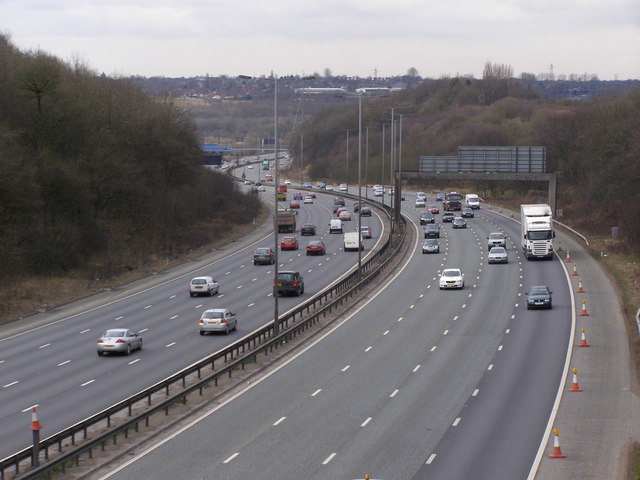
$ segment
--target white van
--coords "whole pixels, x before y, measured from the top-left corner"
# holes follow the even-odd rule
[[[362,250],[365,248],[361,242],[359,244],[359,232],[348,232],[344,234],[344,251],[355,250]]]
[[[329,224],[329,232],[330,234],[335,233],[341,233],[343,232],[343,228],[342,221],[339,219],[332,219]]]
[[[465,206],[469,207],[473,209],[479,209],[480,207],[480,198],[475,194],[466,194],[465,197]]]

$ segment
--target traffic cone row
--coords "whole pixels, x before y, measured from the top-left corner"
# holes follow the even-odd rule
[[[549,458],[566,458],[566,456],[562,454],[559,441],[559,428],[558,430],[557,428],[553,430],[554,436],[554,440],[553,445],[552,452],[549,456]]]
[[[586,305],[586,301],[584,298],[582,301],[582,307],[581,311],[580,316],[587,316],[589,315],[587,312]]]
[[[587,343],[586,339],[585,330],[584,328],[581,328],[581,338],[580,342],[579,347],[587,347],[591,346]]]
[[[582,392],[578,384],[577,375],[577,369],[573,368],[572,372],[573,374],[572,385],[570,389],[567,391],[572,392]]]
[[[33,408],[32,406],[32,420],[30,430],[34,431],[38,431],[42,429],[42,427],[37,418],[37,413],[35,405]]]

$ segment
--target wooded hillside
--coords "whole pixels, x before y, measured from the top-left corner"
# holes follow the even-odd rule
[[[512,82],[508,76],[500,78],[490,75],[482,79],[460,78],[445,78],[402,91],[384,98],[368,98],[362,101],[362,124],[367,133],[363,143],[363,183],[389,183],[390,121],[392,107],[396,115],[403,114],[402,147],[403,170],[417,170],[418,157],[430,155],[457,155],[458,146],[521,146],[538,145],[547,147],[548,171],[559,172],[558,207],[564,210],[564,219],[589,232],[607,234],[612,226],[618,226],[623,237],[635,249],[639,244],[640,224],[630,219],[635,216],[634,207],[640,204],[640,88],[624,95],[599,97],[577,101],[540,100],[521,82]],[[304,163],[309,166],[308,177],[340,182],[347,180],[346,152],[349,152],[349,183],[357,182],[358,140],[358,103],[354,99],[351,106],[328,108],[304,124],[300,132],[290,136],[291,151],[296,155],[300,150],[300,138],[304,137]],[[473,184],[451,187],[464,188],[495,198],[507,191],[515,191],[517,198],[540,194],[541,184],[480,182]],[[350,134],[350,144],[347,151],[347,128]],[[431,188],[443,188],[448,185],[432,185]]]
[[[201,164],[200,138],[192,120],[169,99],[152,100],[127,80],[100,76],[78,61],[70,65],[42,51],[22,52],[15,48],[7,37],[0,36],[0,286],[7,286],[27,277],[68,272],[77,269],[85,271],[88,278],[106,278],[143,265],[153,256],[170,257],[211,241],[234,224],[250,222],[260,210],[258,198],[241,193],[227,176],[207,171]]]

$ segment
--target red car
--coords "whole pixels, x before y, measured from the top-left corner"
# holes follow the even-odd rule
[[[280,248],[281,246],[281,250],[298,250],[298,244],[297,237],[295,236],[286,236],[282,238]]]
[[[318,241],[310,241],[307,246],[306,249],[306,255],[325,255],[326,251],[325,247],[322,241],[316,240]]]
[[[435,205],[429,205],[428,207],[428,211],[433,214],[439,214],[439,208]]]
[[[293,209],[299,209],[300,207],[300,203],[297,201],[291,201],[290,204],[290,208]]]

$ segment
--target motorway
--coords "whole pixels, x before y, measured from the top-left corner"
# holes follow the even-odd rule
[[[450,224],[442,224],[441,254],[423,255],[420,248],[422,239],[412,246],[414,254],[396,275],[387,279],[375,295],[337,323],[331,330],[259,382],[254,382],[237,395],[214,407],[162,442],[96,478],[115,479],[145,478],[151,471],[156,479],[192,478],[197,479],[315,479],[362,478],[366,474],[378,479],[526,479],[542,440],[563,374],[572,325],[572,299],[561,261],[526,262],[513,241],[519,237],[519,224],[494,212],[480,210],[467,229],[453,230]],[[510,262],[504,266],[486,264],[486,236],[495,230],[507,233]],[[525,292],[534,284],[548,284],[554,292],[554,308],[549,311],[527,311]],[[438,290],[438,272],[445,267],[460,267],[465,274],[465,289],[452,291]],[[408,196],[402,210],[416,224],[419,212],[413,207],[413,196]]]
[[[272,286],[274,274],[272,266],[254,266],[252,252],[258,246],[274,247],[273,235],[267,234],[231,254],[219,254],[215,259],[181,267],[178,274],[173,271],[162,272],[134,291],[128,293],[129,286],[52,310],[17,323],[32,323],[40,326],[12,333],[15,325],[3,325],[0,343],[0,458],[6,457],[30,445],[31,406],[37,406],[39,418],[42,425],[41,438],[45,438],[161,380],[216,351],[273,320]],[[342,252],[342,235],[328,234],[328,222],[332,217],[332,197],[320,195],[315,203],[302,205],[298,215],[298,225],[309,222],[318,225],[317,236],[298,236],[301,250],[279,252],[279,270],[299,270],[305,279],[305,293],[300,297],[279,297],[279,313],[284,313],[310,298],[357,265],[358,253]],[[129,356],[96,356],[96,340],[107,328],[129,327],[143,335],[144,349]],[[231,308],[238,315],[238,330],[228,335],[198,335],[197,322],[202,310],[219,307]],[[187,288],[190,278],[210,274],[220,283],[220,293],[212,297],[190,297]],[[373,238],[365,241],[364,259],[386,235],[381,217],[375,214],[364,223],[372,228]],[[326,256],[306,256],[304,248],[310,239],[323,239],[327,249]],[[345,231],[356,231],[356,221],[345,222]]]

